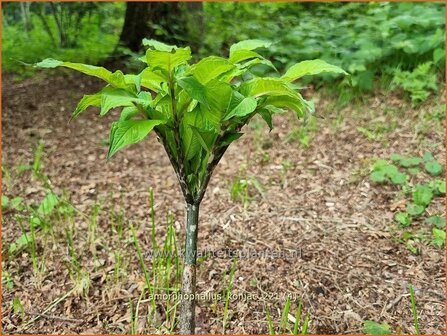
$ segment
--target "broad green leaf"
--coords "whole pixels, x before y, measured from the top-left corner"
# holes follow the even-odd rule
[[[158,40],[144,38],[142,42],[143,44],[143,46],[150,47],[154,48],[156,50],[168,52],[170,52],[175,49],[178,49],[178,47],[174,45],[169,45],[162,42],[156,41]]]
[[[141,86],[149,89],[153,91],[158,92],[162,90],[162,83],[166,81],[164,77],[160,74],[151,70],[147,68],[141,72],[139,76],[141,77]]]
[[[227,83],[221,82],[217,80],[213,80],[204,85],[198,81],[194,76],[188,76],[190,77],[185,77],[178,80],[178,84],[194,99],[205,106],[214,113],[218,115],[218,122],[220,122],[222,113],[228,105],[232,92],[231,86]]]
[[[185,77],[178,80],[178,85],[184,89],[192,99],[194,99],[210,108],[210,105],[207,98],[207,90],[205,86],[201,83],[194,77],[192,76],[188,76],[190,77]]]
[[[292,110],[296,113],[298,117],[303,117],[305,114],[307,108],[305,104],[304,99],[298,93],[297,97],[283,96],[276,96],[268,97],[263,104],[267,109],[271,106],[278,108],[288,108]]]
[[[269,109],[265,108],[258,110],[259,115],[262,117],[262,118],[267,124],[269,128],[270,132],[273,128],[272,117],[272,113]]]
[[[140,92],[141,90],[141,73],[137,75],[131,74],[125,74],[124,77],[126,83],[135,86],[137,92]]]
[[[136,107],[125,107],[121,112],[119,121],[123,121],[128,120],[135,116],[136,115],[140,112]]]
[[[334,73],[338,73],[347,75],[347,73],[342,69],[336,66],[330,64],[320,59],[311,60],[303,61],[294,65],[290,68],[287,71],[282,77],[282,79],[292,82],[304,76],[309,75],[314,75],[327,72]]]
[[[257,39],[249,39],[251,40],[246,40],[233,44],[230,48],[230,59],[236,51],[241,50],[254,50],[260,48],[268,48],[271,46],[271,42],[261,40]]]
[[[59,203],[59,199],[56,194],[52,193],[48,193],[45,197],[39,206],[37,210],[37,213],[41,216],[45,216],[50,214],[53,210],[55,206]]]
[[[381,334],[392,334],[392,330],[391,330],[389,325],[385,323],[379,323],[372,321],[367,320],[362,323],[364,323],[363,328],[363,332],[366,334],[380,335]]]
[[[274,78],[256,78],[241,84],[240,89],[241,94],[247,97],[249,96],[258,97],[267,95],[268,96],[288,96],[294,98],[299,98],[298,93],[291,89],[286,82],[280,79]]]
[[[37,67],[44,68],[55,68],[60,66],[65,67],[76,70],[85,74],[96,77],[102,79],[107,82],[111,85],[117,88],[122,88],[129,89],[129,84],[126,82],[124,74],[119,70],[113,73],[106,69],[102,67],[94,66],[85,64],[68,62],[64,62],[53,59],[46,59],[34,65]]]
[[[191,51],[189,47],[184,48],[180,48],[176,49],[171,52],[155,50],[148,49],[146,53],[146,57],[147,63],[153,71],[154,70],[159,69],[165,72],[165,76],[169,76],[175,68],[183,64],[186,64],[191,58]]]
[[[412,203],[408,203],[410,204],[407,204],[406,210],[410,216],[420,216],[425,211],[425,207],[421,205]]]
[[[425,163],[425,169],[429,174],[433,176],[437,176],[441,174],[443,169],[442,165],[440,164],[436,161],[430,161]]]
[[[222,147],[230,145],[232,142],[240,138],[243,134],[243,133],[236,132],[231,132],[224,135],[218,145]]]
[[[153,101],[151,105],[152,108],[148,109],[148,113],[151,119],[156,120],[166,120],[169,126],[173,119],[172,108],[172,101],[169,95],[165,95],[159,94]]]
[[[201,84],[205,84],[212,80],[217,78],[221,75],[236,68],[234,65],[224,58],[215,56],[212,56],[205,58],[200,61],[192,66],[187,70],[187,74],[192,74]]]
[[[117,89],[102,93],[101,98],[101,108],[100,115],[103,116],[108,113],[112,109],[118,107],[130,107],[135,105],[133,104],[141,104],[142,106],[146,106],[150,104],[149,96],[144,92],[140,92],[140,97],[133,94],[125,90],[121,89]]]
[[[232,53],[229,59],[230,63],[239,63],[243,61],[255,58],[258,59],[262,60],[266,59],[257,53],[251,50],[236,50],[236,51]]]
[[[238,92],[234,91],[230,100],[229,107],[228,105],[227,111],[223,120],[228,120],[233,117],[243,117],[255,111],[257,104],[257,100],[252,97],[245,97]]]
[[[89,107],[92,106],[98,107],[101,106],[102,93],[100,92],[92,95],[84,95],[82,99],[79,102],[75,110],[72,114],[72,118],[75,118]]]
[[[417,185],[415,190],[413,193],[413,199],[414,203],[425,207],[430,203],[433,197],[433,193],[430,187],[426,185]]]
[[[190,126],[193,132],[194,136],[196,136],[199,142],[204,149],[208,152],[212,149],[213,146],[218,134],[216,132],[212,131],[203,130],[198,128],[194,126]]]
[[[201,110],[200,106],[197,106],[193,111],[185,113],[182,121],[180,131],[181,131],[182,147],[184,155],[186,160],[190,160],[196,156],[200,151],[202,145],[198,135],[193,131],[193,127],[205,130],[206,128],[206,123],[204,115]]]
[[[118,151],[124,147],[128,145],[137,143],[144,139],[155,126],[165,123],[161,120],[127,120],[125,121],[120,121],[113,123],[111,130],[110,139],[110,145],[108,154],[107,158],[109,159]]]

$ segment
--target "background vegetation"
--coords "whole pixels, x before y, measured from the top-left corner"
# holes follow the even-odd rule
[[[242,39],[258,38],[275,42],[266,53],[277,68],[282,71],[294,62],[307,59],[321,58],[346,69],[352,76],[332,87],[340,97],[342,102],[378,87],[384,89],[405,91],[415,105],[425,100],[436,89],[444,75],[445,7],[440,3],[258,3],[205,3],[192,8],[175,4],[149,8],[153,12],[157,10],[160,20],[150,23],[146,29],[150,37],[183,45],[191,45],[203,56],[211,54],[227,54],[230,45]],[[3,7],[3,70],[22,75],[30,72],[22,63],[33,63],[46,57],[97,64],[109,60],[115,54],[135,54],[135,41],[121,41],[121,48],[116,49],[123,26],[125,19],[126,3],[70,3],[66,4],[32,3],[6,3]],[[267,66],[260,65],[256,71],[262,72],[271,71]],[[331,74],[320,77],[318,81],[332,80]],[[173,9],[178,15],[168,16]]]

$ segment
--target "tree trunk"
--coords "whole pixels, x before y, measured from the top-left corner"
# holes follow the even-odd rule
[[[141,50],[142,46],[141,42],[143,38],[152,38],[170,44],[185,44],[183,43],[192,44],[194,49],[198,43],[195,41],[202,41],[202,36],[197,37],[197,32],[203,33],[202,4],[184,4],[180,2],[127,2],[124,22],[122,31],[120,37],[120,45],[124,46],[135,52]],[[194,15],[194,20],[188,19]]]
[[[198,232],[199,204],[187,204],[186,238],[184,258],[185,264],[182,279],[182,287],[180,309],[180,334],[195,334],[195,329],[196,279],[197,242]]]

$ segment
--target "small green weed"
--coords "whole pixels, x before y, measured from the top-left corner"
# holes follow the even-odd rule
[[[406,156],[398,154],[392,154],[389,161],[381,159],[374,161],[370,175],[371,182],[380,183],[389,183],[398,186],[402,195],[406,198],[407,202],[405,211],[400,211],[394,214],[394,219],[401,228],[409,228],[415,219],[424,218],[425,224],[433,226],[431,244],[441,247],[445,242],[445,219],[439,215],[431,215],[424,217],[427,208],[436,197],[444,197],[445,193],[445,181],[437,178],[443,173],[444,169],[442,165],[435,159],[432,153],[426,152],[422,157]],[[414,178],[423,179],[421,183],[415,183]],[[415,251],[413,246],[407,244],[411,251]],[[407,232],[405,241],[415,236],[408,237]]]
[[[400,330],[400,328],[396,328],[396,332],[394,332],[390,325],[386,323],[379,323],[374,321],[368,320],[363,321],[363,333],[368,334],[376,335],[399,334],[404,334]],[[413,324],[417,335],[421,334],[420,333],[417,310],[416,301],[414,290],[412,285],[409,285],[408,290],[409,288],[410,298],[411,310],[413,318]]]
[[[266,308],[266,314],[268,329],[270,335],[281,334],[290,334],[297,335],[299,334],[306,335],[308,330],[309,322],[309,315],[307,314],[302,321],[302,298],[299,302],[295,312],[294,316],[290,314],[291,304],[291,300],[288,296],[282,310],[278,328],[276,330],[270,313],[270,309]],[[293,322],[291,326],[289,322]]]

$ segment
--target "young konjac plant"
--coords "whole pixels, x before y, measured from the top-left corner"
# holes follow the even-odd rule
[[[127,145],[138,143],[152,131],[156,133],[159,142],[163,145],[177,176],[186,204],[186,235],[184,259],[185,264],[182,282],[182,297],[180,313],[180,333],[193,334],[195,330],[196,263],[199,208],[214,170],[230,144],[242,136],[241,129],[258,113],[272,130],[272,115],[287,109],[295,111],[298,117],[303,117],[308,113],[312,113],[312,107],[298,92],[292,83],[303,76],[329,72],[347,74],[341,69],[320,60],[303,61],[294,65],[281,77],[257,77],[250,73],[251,66],[263,64],[274,68],[273,64],[253,50],[260,48],[268,48],[270,44],[259,40],[247,40],[234,44],[230,49],[229,58],[209,56],[190,66],[191,52],[189,47],[182,48],[146,39],[142,42],[148,49],[145,56],[140,59],[148,65],[140,74],[124,74],[120,71],[111,72],[102,67],[47,59],[35,65],[42,68],[67,67],[104,80],[108,83],[101,91],[83,97],[73,113],[74,118],[90,106],[100,107],[100,115],[104,116],[113,108],[122,107],[120,118],[111,127],[108,158]]]

